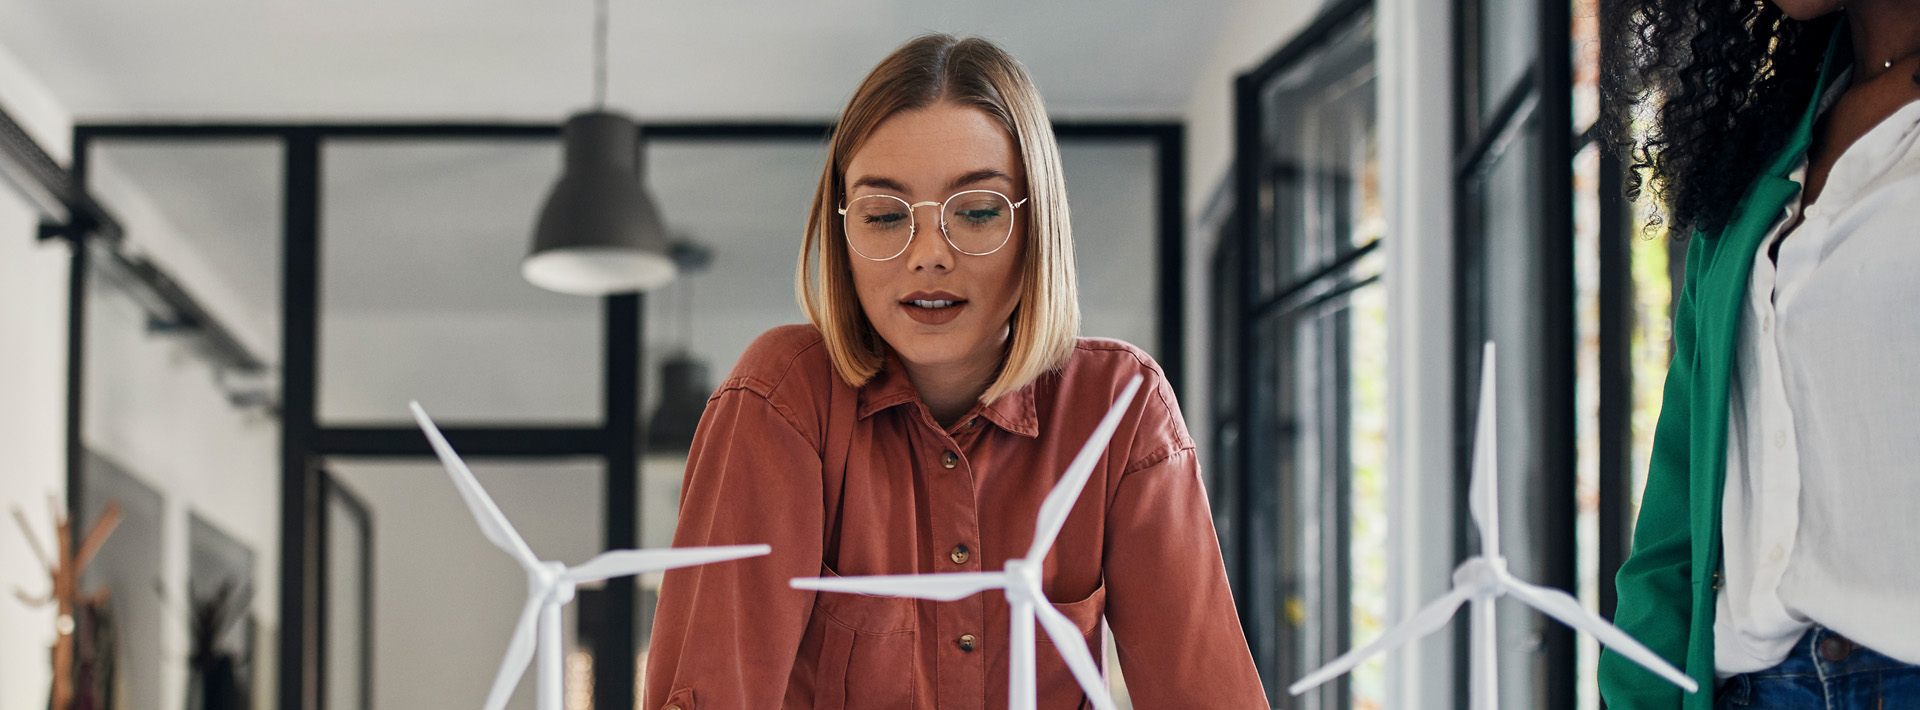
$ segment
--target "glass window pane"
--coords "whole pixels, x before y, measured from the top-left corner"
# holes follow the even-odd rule
[[[797,304],[794,289],[795,267],[815,189],[825,160],[825,144],[819,140],[771,140],[735,141],[665,139],[647,141],[644,156],[647,184],[674,239],[702,247],[711,258],[705,267],[684,271],[673,283],[647,296],[644,338],[646,359],[644,412],[650,416],[650,426],[674,428],[690,434],[706,398],[755,338],[775,326],[808,322]],[[671,361],[698,363],[705,379],[697,382],[677,368],[673,377],[663,377],[662,366]],[[658,416],[661,398],[679,389],[689,405]]]
[[[1499,348],[1498,390],[1499,492],[1501,503],[1501,546],[1516,577],[1539,581],[1541,565],[1533,551],[1540,532],[1550,521],[1541,519],[1527,502],[1536,498],[1541,479],[1544,436],[1537,426],[1545,419],[1539,395],[1547,385],[1528,355],[1539,341],[1543,314],[1537,302],[1540,287],[1538,211],[1533,208],[1538,169],[1537,124],[1529,123],[1504,152],[1490,157],[1488,173],[1469,183],[1468,209],[1474,213],[1467,241],[1479,243],[1478,263],[1480,291],[1470,313],[1484,321],[1463,330],[1493,340]],[[1544,618],[1522,606],[1500,608],[1500,633],[1503,647],[1539,649],[1532,653],[1510,653],[1501,655],[1502,695],[1514,704],[1530,697],[1545,662],[1544,646],[1535,642]],[[1479,347],[1470,348],[1469,367],[1474,391],[1478,391]]]
[[[190,634],[194,644],[189,656],[190,676],[187,708],[244,707],[255,690],[251,678],[261,659],[256,646],[261,643],[253,616],[241,602],[259,595],[259,590],[249,585],[258,575],[255,551],[216,525],[197,514],[188,515]]]
[[[1066,140],[1060,142],[1061,157],[1071,208],[1083,336],[1116,338],[1138,346],[1158,358],[1158,240],[1155,146],[1142,141]]]
[[[1479,120],[1474,122],[1485,129],[1484,121],[1532,68],[1539,42],[1537,0],[1478,0],[1477,41],[1480,62],[1477,79]]]
[[[372,700],[369,673],[372,664],[370,629],[374,620],[367,605],[371,592],[371,557],[365,554],[372,541],[372,520],[358,497],[335,479],[329,476],[324,487],[324,513],[323,600],[325,652],[322,669],[322,706],[324,710],[370,710]]]
[[[363,499],[373,521],[373,654],[378,666],[372,681],[375,708],[478,707],[484,702],[526,599],[528,579],[509,555],[487,541],[443,468],[434,460],[332,459],[327,470]],[[602,504],[604,466],[596,460],[469,460],[477,479],[539,559],[578,565],[604,550]],[[591,652],[576,645],[576,602],[563,611],[563,644],[570,665],[579,666]],[[533,707],[535,679],[531,671],[518,685],[509,706]],[[570,681],[569,691],[582,688]]]
[[[172,607],[155,586],[168,578],[164,565],[167,527],[162,494],[113,461],[94,452],[85,452],[82,516],[76,523],[84,540],[103,521],[108,505],[117,507],[120,521],[83,572],[80,585],[84,593],[73,610],[74,660],[81,665],[111,665],[115,671],[115,688],[133,697],[161,698],[169,677],[176,672],[175,661],[163,652],[173,640],[167,620]],[[75,706],[104,703],[112,698],[99,688],[75,685]],[[35,529],[39,541],[48,545],[57,544],[52,536]],[[101,649],[124,649],[111,658]],[[25,519],[38,522],[44,513],[36,512]],[[31,588],[38,594],[44,581]],[[93,596],[102,589],[106,595]]]
[[[324,143],[322,158],[321,274],[318,395],[319,418],[326,425],[379,423],[405,426],[407,400],[418,399],[443,424],[503,423],[592,424],[602,420],[604,363],[602,300],[547,292],[528,283],[519,275],[539,208],[561,172],[561,147],[553,140],[341,140]]]
[[[1274,79],[1262,94],[1270,162],[1262,176],[1268,202],[1261,210],[1271,215],[1268,227],[1275,245],[1266,252],[1273,271],[1262,288],[1269,291],[1291,287],[1348,253],[1380,236],[1381,223],[1356,221],[1364,209],[1358,202],[1378,179],[1368,171],[1378,150],[1374,127],[1377,71],[1373,62],[1373,14],[1365,12],[1322,50]]]
[[[282,219],[284,151],[277,139],[105,139],[90,146],[89,183],[125,226],[130,250],[155,263],[256,356],[277,363],[281,336]]]
[[[190,667],[188,608],[206,603],[217,592],[189,564],[163,565],[162,560],[196,560],[207,536],[194,537],[184,522],[143,527],[131,518],[110,538],[102,555],[119,546],[133,546],[149,569],[112,584],[129,698],[186,698],[198,692],[238,694],[244,703],[269,699],[275,670],[256,650],[271,640],[254,631],[278,626],[271,593],[279,528],[279,422],[268,411],[278,388],[273,372],[279,363],[282,149],[271,139],[107,139],[90,145],[89,187],[126,228],[126,241],[117,250],[96,241],[88,269],[82,434],[87,449],[150,489],[158,500],[208,521],[251,556],[221,573],[251,604],[233,599],[232,627],[218,645],[231,661],[217,685],[205,686],[209,666]],[[136,495],[86,485],[85,497],[103,493],[127,507]],[[240,367],[242,357],[260,366],[259,372]]]

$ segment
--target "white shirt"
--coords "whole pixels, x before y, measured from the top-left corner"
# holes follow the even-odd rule
[[[1913,102],[1884,120],[1840,155],[1817,202],[1804,208],[1804,220],[1784,238],[1801,205],[1791,204],[1755,254],[1730,387],[1728,452],[1723,507],[1724,583],[1718,594],[1715,627],[1716,671],[1722,677],[1770,668],[1783,660],[1811,624],[1819,623],[1865,646],[1908,663],[1920,663],[1920,102]],[[1823,113],[1847,84],[1844,76],[1822,101]],[[1805,162],[1791,178],[1804,183]],[[1777,263],[1768,250],[1778,241]]]

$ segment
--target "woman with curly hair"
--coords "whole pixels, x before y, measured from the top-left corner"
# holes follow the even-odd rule
[[[1920,301],[1920,0],[1616,0],[1604,16],[1603,133],[1629,166],[1628,195],[1651,191],[1676,237],[1692,237],[1673,330],[1675,346],[1632,554],[1619,572],[1616,622],[1715,692],[1689,696],[1621,657],[1602,655],[1599,684],[1610,708],[1920,708],[1920,563],[1920,470],[1920,320],[1913,309]]]

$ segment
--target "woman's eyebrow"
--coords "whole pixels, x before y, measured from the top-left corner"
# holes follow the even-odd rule
[[[961,175],[950,182],[948,186],[950,190],[989,180],[1002,180],[1008,183],[1014,182],[1011,176],[1000,170],[988,168],[971,171]],[[878,176],[862,176],[848,185],[849,191],[859,188],[867,187],[907,194],[907,189],[899,182],[890,178]]]
[[[870,187],[902,193],[907,193],[906,189],[898,182],[889,178],[874,176],[863,176],[849,185],[848,190],[864,187]]]
[[[948,189],[955,189],[975,183],[996,179],[1003,180],[1010,184],[1014,182],[1012,178],[1003,171],[988,168],[972,171],[958,177],[949,184]]]

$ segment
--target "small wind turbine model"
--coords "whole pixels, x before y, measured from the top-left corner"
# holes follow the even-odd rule
[[[1041,574],[1044,559],[1090,476],[1101,454],[1143,379],[1136,375],[1128,384],[1041,505],[1033,541],[1025,558],[1008,560],[1003,571],[829,578],[794,578],[790,584],[797,589],[911,597],[943,601],[958,600],[989,589],[1003,589],[1011,609],[1009,676],[1009,705],[1012,710],[1033,710],[1037,704],[1034,621],[1043,625],[1086,695],[1098,710],[1116,710],[1078,626],[1055,608],[1043,593]]]
[[[572,569],[561,563],[538,560],[417,402],[410,405],[415,417],[480,526],[485,538],[508,553],[528,574],[528,598],[485,705],[485,710],[501,710],[533,657],[537,648],[540,661],[538,668],[537,705],[538,710],[561,710],[563,696],[561,607],[574,599],[577,585],[637,574],[768,554],[770,547],[765,544],[677,549],[608,551]]]
[[[1470,707],[1476,710],[1494,710],[1498,705],[1495,600],[1507,594],[1573,628],[1593,635],[1598,641],[1691,693],[1698,690],[1697,683],[1620,629],[1584,609],[1574,597],[1560,590],[1530,584],[1512,576],[1499,549],[1495,397],[1495,347],[1490,340],[1484,349],[1468,508],[1480,534],[1481,554],[1464,560],[1455,570],[1451,590],[1369,644],[1345,654],[1290,686],[1288,691],[1296,696],[1355,668],[1360,662],[1443,628],[1463,602],[1472,602]]]

